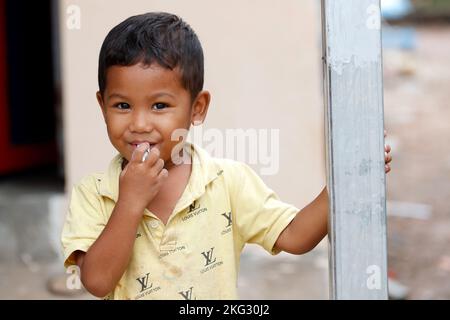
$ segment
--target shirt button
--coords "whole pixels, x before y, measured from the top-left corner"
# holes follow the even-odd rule
[[[158,222],[154,220],[155,221],[151,221],[150,224],[151,228],[156,229],[158,227],[159,223]]]

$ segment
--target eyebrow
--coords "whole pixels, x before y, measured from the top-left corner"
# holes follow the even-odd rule
[[[151,99],[155,99],[159,98],[163,96],[168,96],[172,98],[176,98],[175,97],[173,94],[166,92],[158,92],[152,95],[146,96],[146,98]],[[112,93],[108,96],[108,100],[112,98],[127,99],[128,99],[126,95],[123,95],[119,93]]]

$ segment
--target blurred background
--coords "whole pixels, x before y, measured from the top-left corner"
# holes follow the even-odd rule
[[[197,31],[205,52],[205,88],[212,93],[212,102],[205,127],[223,131],[229,128],[267,128],[280,130],[279,173],[261,178],[284,200],[301,208],[317,196],[325,184],[324,126],[322,92],[320,2],[288,0],[279,3],[272,0],[256,0],[213,2],[204,0],[180,1],[134,0],[130,2],[98,0],[44,0],[31,2],[0,0],[0,299],[93,299],[64,268],[59,238],[73,184],[91,172],[104,171],[115,152],[109,142],[100,110],[96,103],[98,54],[102,41],[111,28],[131,15],[151,11],[167,11],[180,15]],[[388,246],[390,299],[450,299],[450,210],[448,204],[450,196],[450,0],[381,0],[382,17],[385,125],[388,132],[386,142],[392,146],[392,169],[387,178]],[[328,299],[328,248],[325,239],[316,249],[301,257],[282,253],[274,258],[257,246],[247,246],[242,255],[238,286],[241,299]]]

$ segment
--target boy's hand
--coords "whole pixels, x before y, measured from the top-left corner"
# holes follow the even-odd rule
[[[389,164],[392,160],[392,156],[389,154],[391,150],[391,147],[389,145],[385,145],[385,173],[391,172],[390,171],[391,169]],[[384,131],[384,137],[388,136],[387,135],[387,133],[385,129]]]
[[[143,213],[144,210],[157,194],[168,175],[168,171],[164,167],[164,162],[160,157],[160,151],[156,148],[151,149],[146,158],[144,156],[149,147],[149,143],[142,143],[134,151],[130,160],[122,172],[119,179],[119,200],[126,203],[128,208],[134,212]]]

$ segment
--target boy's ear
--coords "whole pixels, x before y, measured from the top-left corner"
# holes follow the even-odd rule
[[[203,123],[206,117],[210,102],[211,97],[209,92],[207,91],[201,91],[197,96],[194,102],[192,107],[191,122],[194,125],[198,125]]]
[[[106,122],[106,117],[104,105],[103,99],[102,95],[100,91],[97,91],[96,93],[96,97],[99,105],[101,109],[105,122]]]

